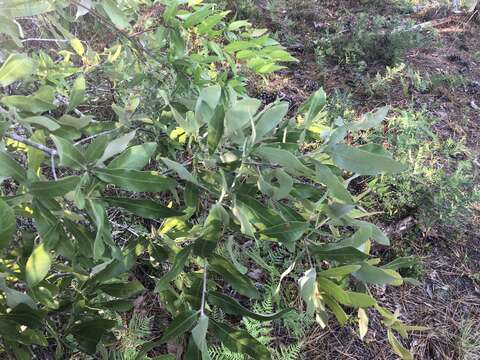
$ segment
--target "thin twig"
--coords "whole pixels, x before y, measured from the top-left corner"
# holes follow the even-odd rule
[[[25,144],[25,145],[33,147],[46,153],[52,157],[58,155],[58,154],[57,150],[49,148],[46,146],[42,144],[34,142],[28,139],[14,133],[9,133],[11,134],[5,134],[5,136],[21,143]]]
[[[27,38],[29,39],[24,39],[20,41],[23,42],[36,41],[43,42],[68,42],[68,40],[64,39],[53,39],[35,38]]]
[[[74,143],[76,144],[73,145],[79,145],[85,142],[95,138],[99,136],[105,135],[112,132],[117,131],[120,129],[118,128],[113,128],[115,129],[106,130],[102,132],[95,134],[80,140]]]
[[[203,283],[202,294],[201,303],[200,312],[202,316],[204,315],[205,301],[207,289],[207,263],[206,259],[204,259],[203,278]]]
[[[51,168],[53,177],[56,182],[58,180],[56,172],[55,163],[55,156],[52,155],[50,158],[51,160]]]

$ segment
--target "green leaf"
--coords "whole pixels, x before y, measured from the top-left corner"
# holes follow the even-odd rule
[[[0,2],[0,14],[4,15],[10,18],[17,17],[22,17],[38,15],[44,13],[54,10],[54,5],[51,1],[47,0],[8,0]]]
[[[354,272],[360,269],[362,265],[346,265],[344,266],[336,267],[325,270],[322,271],[318,273],[318,276],[322,277],[335,278],[341,278]]]
[[[318,116],[322,114],[322,110],[323,110],[326,104],[326,95],[325,91],[321,88],[311,95],[309,99],[304,103],[300,109],[300,113],[301,112],[307,111],[304,127],[308,129],[313,122],[317,120]]]
[[[92,120],[92,116],[84,116],[79,118],[66,114],[64,114],[64,115],[56,120],[58,123],[65,126],[72,127],[75,129],[79,130],[89,125]]]
[[[12,240],[16,230],[16,220],[14,212],[12,208],[4,201],[0,199],[0,249],[4,249],[9,245]]]
[[[122,152],[127,148],[130,141],[135,137],[136,131],[134,130],[110,142],[106,148],[101,158],[96,162],[97,167],[110,158]]]
[[[133,302],[129,300],[110,300],[112,301],[107,301],[96,303],[91,304],[90,306],[92,307],[106,309],[110,311],[119,312],[127,312],[131,310],[134,306]]]
[[[74,337],[78,343],[87,353],[92,355],[96,353],[97,344],[98,344],[103,336],[112,328],[117,325],[117,322],[113,320],[101,319],[94,319],[81,322],[72,326],[70,332]]]
[[[236,315],[246,316],[254,319],[260,321],[272,321],[283,317],[287,313],[294,309],[285,309],[273,314],[258,314],[253,312],[242,306],[239,302],[232,298],[219,292],[215,291],[209,291],[208,296],[209,302],[214,305],[218,306],[221,310],[229,314]]]
[[[183,212],[173,209],[164,206],[157,202],[151,200],[145,199],[116,198],[113,197],[103,197],[100,199],[107,202],[112,206],[116,207],[120,207],[136,215],[144,218],[153,219],[153,220],[158,219],[180,216],[184,215]]]
[[[282,102],[269,108],[262,113],[258,121],[255,126],[255,139],[254,143],[259,142],[262,138],[273,130],[282,120],[288,112],[289,104],[286,102]]]
[[[194,184],[199,185],[198,182],[194,176],[181,164],[177,162],[164,157],[161,158],[161,159],[169,169],[177,173],[180,177],[182,179],[186,181],[192,182]]]
[[[232,212],[235,217],[240,223],[241,229],[241,233],[247,235],[245,236],[254,237],[254,229],[252,225],[249,221],[245,213],[241,207],[235,206],[232,208]]]
[[[117,5],[113,0],[101,0],[101,4],[104,10],[110,19],[114,24],[117,27],[121,30],[131,27],[127,18],[123,12]]]
[[[350,300],[347,292],[338,285],[324,277],[318,277],[317,281],[319,290],[321,292],[323,292],[330,296],[342,304],[347,305],[350,303]]]
[[[127,283],[123,282],[103,284],[99,286],[100,290],[109,295],[118,298],[128,298],[138,294],[145,290],[143,286],[138,280],[134,280]]]
[[[125,190],[137,192],[160,192],[173,189],[175,186],[175,181],[170,178],[160,175],[152,171],[145,171],[117,169],[95,169],[94,172],[97,177],[108,184],[113,184]]]
[[[29,192],[36,197],[47,198],[51,198],[56,197],[63,196],[69,192],[74,190],[78,185],[80,181],[80,177],[76,176],[68,176],[63,178],[56,181],[35,181],[30,184],[29,188]]]
[[[205,314],[201,314],[198,320],[197,325],[193,328],[192,332],[192,336],[193,340],[200,351],[208,356],[208,352],[206,340],[206,336],[208,328],[209,319]]]
[[[237,102],[229,109],[227,111],[225,115],[225,135],[230,136],[234,134],[242,129],[246,126],[250,124],[255,114],[261,105],[261,101],[256,99],[251,98],[247,98],[241,100]]]
[[[153,340],[142,345],[141,350],[136,356],[134,360],[139,360],[144,359],[144,357],[149,351],[162,344],[170,340],[178,337],[190,329],[197,320],[198,316],[198,312],[194,311],[185,311],[176,316],[172,322],[164,332],[161,338],[157,340]]]
[[[21,27],[21,25],[11,19],[7,17],[3,16],[0,15],[0,33],[2,33],[8,35],[14,41],[18,48],[23,46],[21,41],[20,40],[21,37],[23,37],[23,33]]]
[[[236,41],[232,42],[226,46],[225,46],[224,50],[228,52],[233,53],[238,51],[245,50],[257,47],[258,45],[253,42],[246,40],[238,40],[240,41]]]
[[[303,276],[298,279],[299,291],[300,295],[307,305],[307,312],[310,316],[314,314],[316,306],[316,296],[317,290],[316,292],[317,287],[316,282],[316,269],[312,268],[306,271]]]
[[[359,228],[366,227],[370,229],[371,233],[371,238],[381,245],[386,245],[386,246],[390,245],[390,241],[388,237],[383,233],[383,231],[373,224],[365,221],[357,220],[352,220],[351,223],[354,226]]]
[[[31,254],[26,264],[25,269],[25,274],[27,283],[29,287],[33,287],[43,280],[47,274],[50,269],[51,263],[51,259],[50,255],[42,243],[35,248]]]
[[[43,325],[43,320],[47,312],[43,311],[34,309],[23,303],[21,303],[16,306],[8,313],[4,315],[0,315],[1,320],[7,320],[13,321],[21,325],[25,325],[32,329],[39,328]]]
[[[328,188],[330,194],[335,198],[348,204],[352,204],[353,202],[351,195],[337,176],[335,176],[328,166],[317,164],[316,165],[315,179],[324,185]]]
[[[250,335],[247,331],[233,328],[227,325],[211,319],[210,322],[210,327],[217,336],[220,341],[231,351],[237,353],[246,354],[257,360],[271,360],[271,355],[267,347],[259,342],[259,341]]]
[[[330,248],[323,246],[311,245],[309,248],[312,255],[313,255],[319,260],[332,260],[347,263],[353,261],[363,260],[368,258],[368,255],[361,251],[353,247]]]
[[[367,294],[356,292],[347,291],[349,302],[347,305],[353,307],[367,308],[370,307],[375,306],[377,302],[376,301],[373,297]]]
[[[199,98],[208,105],[210,109],[216,109],[221,97],[221,92],[222,90],[219,84],[211,86],[203,88],[200,92],[199,97]]]
[[[328,306],[335,316],[340,325],[345,325],[348,321],[348,316],[340,305],[334,299],[327,295],[323,295],[323,299],[324,299],[326,305]]]
[[[55,131],[61,128],[61,127],[58,123],[51,119],[45,116],[35,116],[31,117],[25,118],[19,120],[19,122],[31,125],[39,125],[49,130],[50,131]]]
[[[60,157],[60,166],[70,167],[76,169],[85,169],[86,160],[84,156],[77,147],[76,147],[69,141],[58,136],[52,135],[52,138],[55,144]]]
[[[105,251],[105,243],[111,243],[111,233],[105,208],[103,203],[97,200],[89,200],[88,202],[97,228],[97,232],[95,238],[93,246],[93,256],[95,260],[99,260],[103,255]]]
[[[233,249],[233,242],[234,244],[233,236],[228,236],[227,240],[225,245],[230,258],[236,268],[240,273],[245,274],[247,273],[248,269],[238,261]]]
[[[34,73],[36,69],[36,63],[30,58],[24,54],[11,54],[3,64],[0,68],[0,85],[4,87],[9,85],[18,80],[24,79]],[[1,12],[2,5],[0,2],[0,12],[2,15],[6,14]]]
[[[285,171],[289,172],[293,175],[304,174],[310,175],[314,172],[308,168],[300,162],[296,156],[287,150],[271,147],[266,146],[262,146],[255,150],[255,154],[266,160],[279,165],[283,167]]]
[[[255,299],[259,298],[259,293],[248,277],[242,274],[236,269],[234,265],[225,258],[217,254],[213,254],[209,260],[209,268],[224,278],[236,291],[245,296]]]
[[[117,169],[140,170],[144,168],[148,163],[152,156],[154,155],[157,148],[157,143],[152,142],[142,144],[130,147],[126,150],[122,152],[119,156],[115,158],[108,164],[107,168],[112,169]]]
[[[225,114],[223,106],[219,105],[216,109],[212,117],[209,122],[208,127],[208,136],[207,141],[210,155],[214,153],[220,141],[223,134],[224,128],[224,122]]]
[[[238,206],[243,209],[247,209],[250,214],[246,215],[252,224],[263,227],[263,228],[280,224],[284,222],[282,218],[270,208],[263,205],[262,203],[250,196],[245,194],[240,193],[236,195],[239,202]]]
[[[368,283],[380,285],[392,284],[396,284],[401,279],[400,275],[394,277],[395,272],[392,270],[386,270],[376,267],[364,262],[361,266],[361,268],[352,274],[354,277],[363,282]]]
[[[224,223],[228,220],[228,215],[225,210],[221,204],[216,204],[212,206],[212,207],[206,220],[205,219],[204,229],[200,238],[195,241],[194,246],[194,251],[195,255],[205,258],[209,257],[213,253],[218,242],[222,236]]]
[[[262,234],[270,238],[275,239],[281,242],[293,242],[301,238],[304,233],[311,227],[307,222],[293,221],[286,222],[269,227],[261,231]]]
[[[27,174],[25,170],[8,154],[6,152],[0,151],[0,177],[11,177],[20,183],[27,181]]]
[[[394,352],[403,360],[414,360],[414,358],[412,354],[406,349],[394,335],[392,330],[391,329],[387,329],[387,337],[390,344]]]
[[[176,254],[174,262],[170,271],[166,273],[163,277],[156,282],[155,292],[159,292],[165,289],[168,285],[168,283],[175,279],[183,270],[184,267],[192,250],[192,246],[187,246],[181,250],[178,254]]]
[[[210,4],[206,4],[208,5],[204,6],[200,9],[191,14],[190,14],[185,18],[184,23],[185,28],[189,28],[194,26],[198,24],[209,15],[211,14],[212,10],[212,8]]]
[[[85,78],[82,74],[75,79],[71,90],[67,109],[67,113],[68,112],[74,109],[83,102],[85,96],[86,84]]]
[[[14,107],[20,110],[32,113],[40,113],[51,110],[55,109],[57,107],[54,103],[55,92],[55,88],[51,86],[46,85],[39,88],[34,94],[29,96],[15,95],[3,97],[1,100],[1,102],[9,107]]]
[[[339,167],[350,172],[362,175],[377,175],[381,173],[396,173],[405,170],[405,166],[393,160],[391,157],[367,151],[342,144],[336,144],[329,147],[328,151],[334,163]]]
[[[378,126],[385,118],[388,113],[389,108],[390,107],[386,106],[379,109],[372,113],[365,114],[361,120],[357,122],[353,122],[349,124],[349,129],[353,131],[363,130],[367,130]]]

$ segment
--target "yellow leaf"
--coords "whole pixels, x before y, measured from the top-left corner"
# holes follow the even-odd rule
[[[83,55],[85,51],[83,46],[80,40],[76,38],[72,38],[71,40],[70,38],[70,44],[75,51],[79,56],[83,56]]]
[[[366,312],[363,308],[359,308],[358,311],[359,330],[360,338],[363,340],[368,331],[368,326],[369,320]]]

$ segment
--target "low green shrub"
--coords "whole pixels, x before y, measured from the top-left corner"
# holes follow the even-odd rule
[[[397,315],[379,305],[369,289],[376,285],[400,286],[404,281],[398,270],[410,264],[400,260],[385,264],[371,254],[371,246],[388,246],[390,241],[376,225],[365,220],[370,214],[358,205],[349,188],[352,178],[399,172],[405,168],[382,147],[372,144],[353,146],[347,141],[353,134],[379,126],[388,112],[385,107],[353,123],[327,116],[325,93],[317,90],[292,118],[288,113],[289,104],[278,100],[263,108],[259,100],[246,96],[244,69],[265,76],[296,60],[263,30],[256,29],[246,21],[227,18],[228,13],[200,1],[164,0],[149,6],[143,1],[81,1],[15,0],[0,4],[5,41],[2,45],[2,64],[0,68],[1,103],[0,200],[0,345],[3,352],[25,360],[42,351],[55,352],[56,358],[71,358],[81,353],[104,354],[130,339],[120,330],[122,315],[133,313],[139,293],[153,292],[168,322],[153,339],[135,338],[138,349],[130,349],[135,359],[147,359],[165,350],[166,342],[181,341],[186,345],[185,358],[209,358],[207,341],[258,360],[272,358],[268,345],[237,326],[241,318],[272,322],[291,312],[292,302],[280,302],[267,314],[259,314],[257,306],[268,296],[265,279],[252,277],[254,262],[242,264],[232,249],[257,246],[249,252],[254,261],[277,269],[280,293],[286,289],[302,299],[302,310],[324,328],[332,316],[343,325],[351,318],[359,321],[359,335],[363,339],[369,326],[365,308],[375,309],[383,319],[393,351],[405,359],[411,356],[398,339],[419,328],[402,324]],[[23,20],[47,24],[42,33],[58,47],[21,48],[23,35],[18,26]],[[110,39],[108,47],[97,49],[87,39],[74,36],[75,30],[88,28],[84,21],[103,27]],[[267,242],[273,255],[289,254],[293,260],[289,267],[259,250]]]
[[[321,63],[326,60],[330,59],[341,64],[352,65],[364,71],[367,64],[376,63],[392,66],[397,64],[408,50],[417,47],[421,42],[424,47],[426,38],[419,31],[414,29],[412,23],[404,22],[397,18],[378,16],[372,17],[364,12],[348,18],[348,21],[335,23],[331,28],[326,29],[325,33],[320,35],[315,51],[317,62]]]
[[[475,173],[474,157],[460,141],[439,138],[432,130],[438,120],[424,111],[411,111],[405,110],[389,118],[387,133],[376,133],[368,135],[369,139],[376,142],[387,142],[392,149],[395,156],[408,166],[409,171],[394,175],[383,175],[369,182],[369,186],[373,191],[374,195],[369,204],[373,206],[376,197],[383,208],[391,218],[402,216],[401,212],[413,212],[427,229],[435,225],[443,225],[463,227],[473,204],[479,201],[480,195]]]

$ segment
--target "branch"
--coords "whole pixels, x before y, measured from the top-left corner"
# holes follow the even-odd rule
[[[5,136],[21,143],[25,144],[25,145],[33,147],[44,152],[50,156],[53,157],[53,156],[57,156],[58,154],[57,150],[49,148],[45,145],[34,142],[28,139],[13,133],[9,134],[5,134]]]

